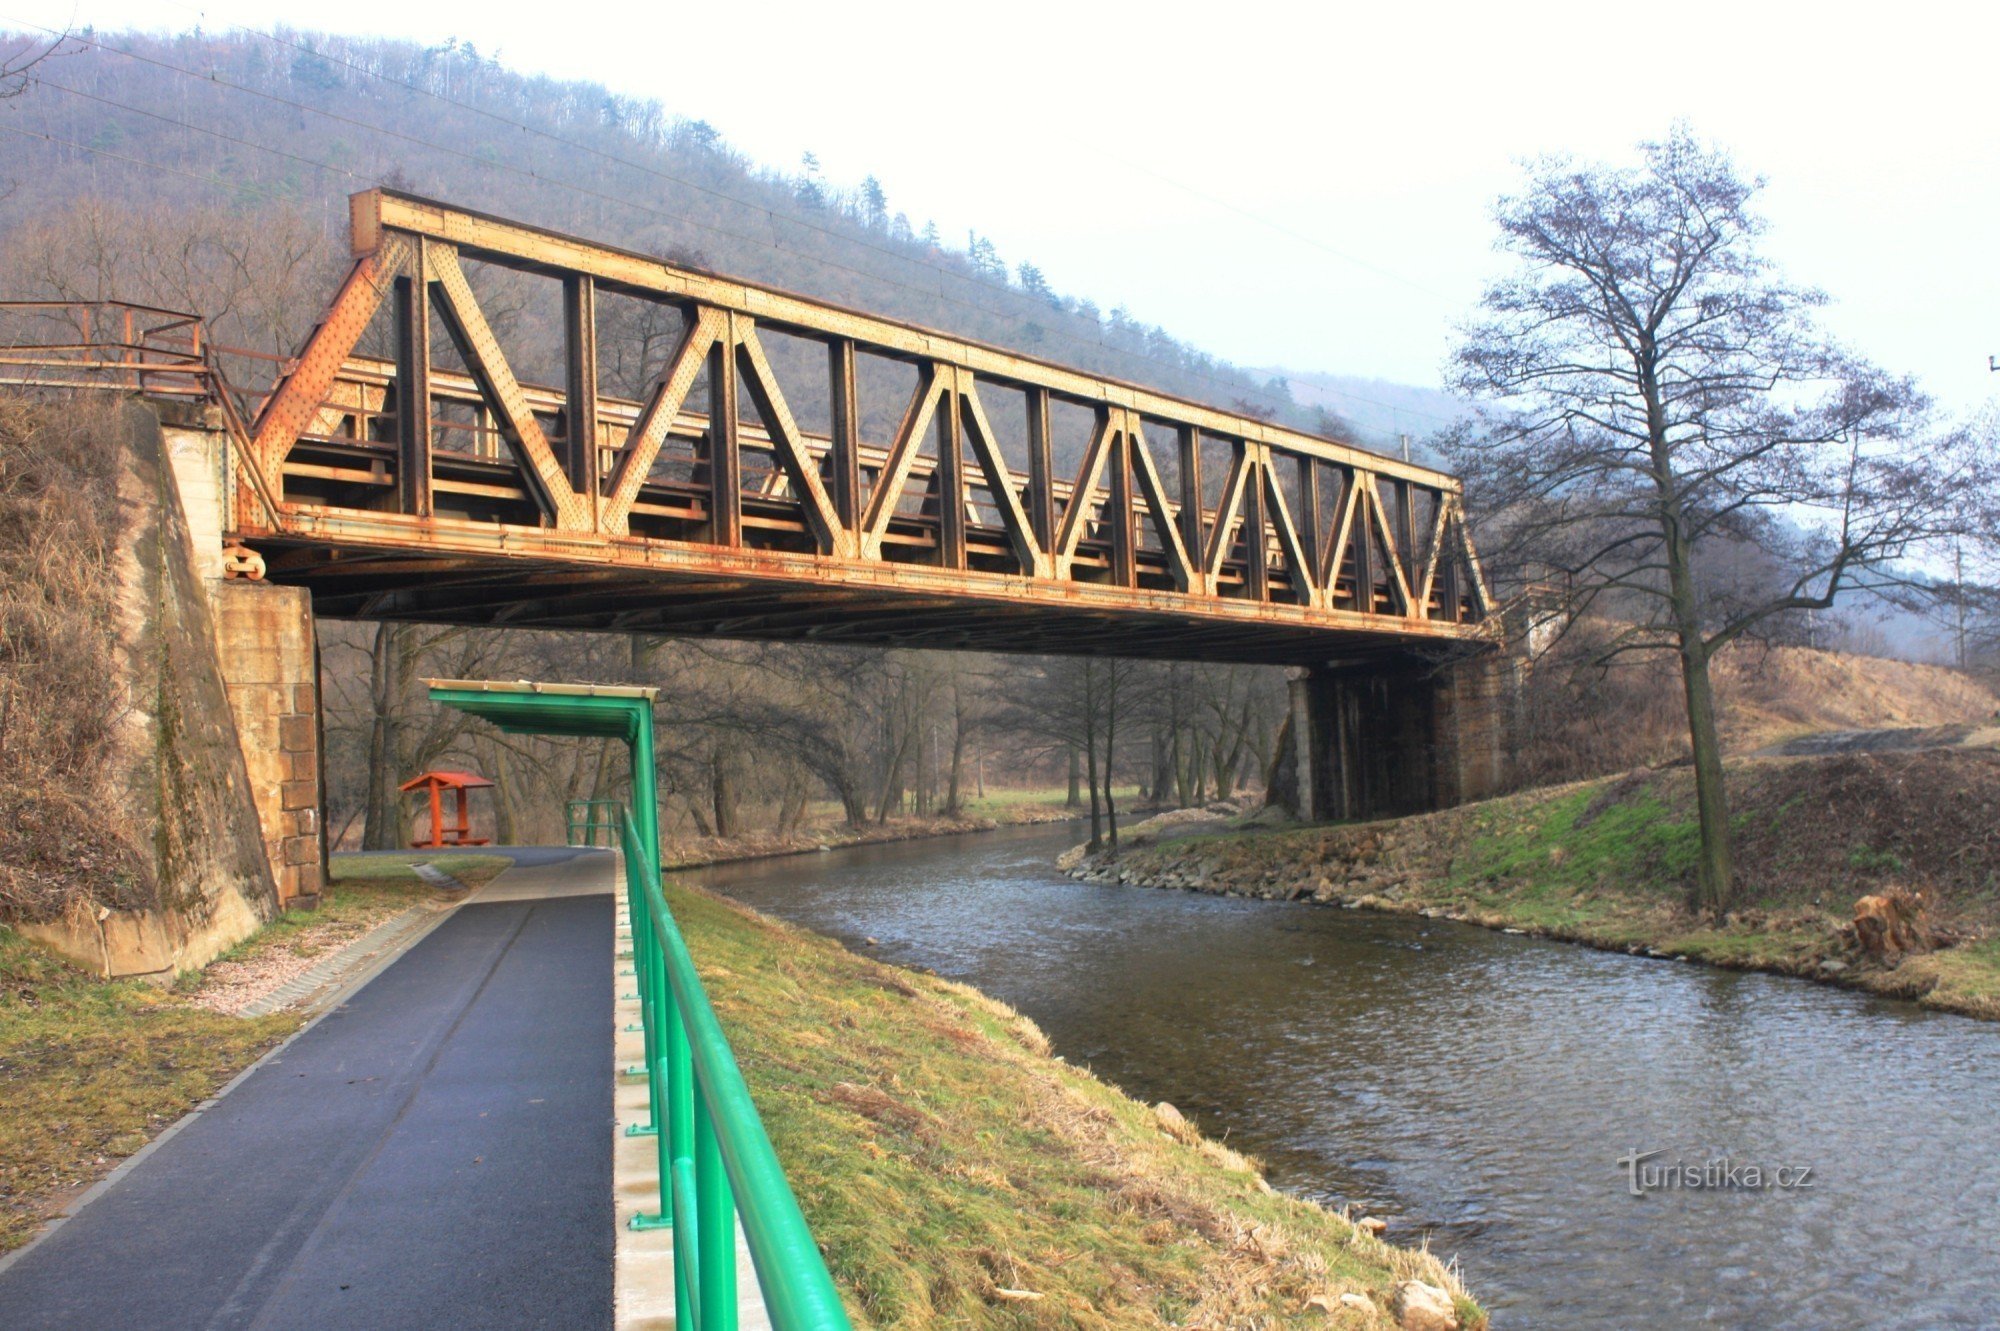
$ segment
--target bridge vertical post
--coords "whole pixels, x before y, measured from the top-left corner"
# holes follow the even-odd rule
[[[1030,387],[1026,393],[1029,478],[1029,497],[1028,514],[1032,531],[1041,550],[1046,553],[1053,552],[1056,538],[1052,460],[1051,417],[1051,396],[1046,389]]]
[[[1269,464],[1269,454],[1259,445],[1245,441],[1242,447],[1250,453],[1244,498],[1243,536],[1245,548],[1246,580],[1249,598],[1260,603],[1269,600],[1267,529],[1267,506],[1264,487],[1264,474]]]
[[[737,376],[738,331],[735,314],[728,317],[726,333],[710,349],[708,366],[710,406],[708,436],[710,542],[717,546],[736,547],[741,545],[741,473],[738,447],[739,399]]]
[[[1137,586],[1135,542],[1135,514],[1132,485],[1134,434],[1138,427],[1137,416],[1127,411],[1118,421],[1109,461],[1110,481],[1107,522],[1111,530],[1112,583],[1120,588]]]
[[[956,367],[946,367],[944,390],[938,408],[936,421],[938,456],[933,478],[939,521],[939,564],[947,569],[964,569],[966,565],[966,523],[963,475],[963,426],[960,372]]]
[[[596,531],[603,496],[600,481],[601,454],[598,435],[598,368],[595,281],[587,274],[571,274],[564,278],[565,377],[565,467],[571,487],[587,501],[589,528]]]
[[[1211,592],[1205,569],[1206,534],[1203,518],[1203,480],[1199,430],[1192,426],[1182,425],[1176,431],[1179,459],[1179,478],[1181,490],[1179,519],[1182,527],[1182,540],[1195,567],[1196,583],[1190,590],[1202,596]]]
[[[408,274],[397,276],[394,284],[397,414],[397,497],[400,512],[428,518],[433,514],[432,469],[432,414],[430,384],[430,300],[427,243],[420,239],[413,244]]]
[[[1418,569],[1418,535],[1416,526],[1414,489],[1407,479],[1398,479],[1395,484],[1397,514],[1400,527],[1400,557],[1406,570]]]
[[[1317,465],[1310,457],[1301,456],[1296,459],[1300,496],[1299,535],[1307,576],[1317,578],[1322,564],[1321,548],[1322,536],[1322,504]]]
[[[860,467],[859,411],[855,344],[851,339],[839,338],[828,343],[830,390],[830,420],[831,436],[829,454],[831,489],[836,514],[845,531],[858,534],[861,525],[862,497]]]

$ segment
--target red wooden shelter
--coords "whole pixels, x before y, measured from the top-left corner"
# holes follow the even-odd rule
[[[402,785],[401,791],[424,790],[428,792],[431,819],[429,840],[412,841],[415,848],[442,848],[456,846],[475,846],[487,844],[487,838],[472,838],[466,793],[473,788],[491,788],[495,783],[474,773],[437,770],[423,773]],[[447,790],[454,792],[456,799],[456,818],[453,824],[445,825],[442,795]]]

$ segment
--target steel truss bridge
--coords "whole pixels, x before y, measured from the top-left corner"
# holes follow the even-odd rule
[[[122,335],[89,331],[69,345],[0,347],[0,379],[43,383],[127,370],[137,390],[200,393],[220,405],[231,438],[229,538],[260,559],[269,580],[308,586],[321,615],[863,644],[1306,664],[1475,648],[1493,638],[1496,620],[1465,525],[1458,480],[1430,469],[1008,351],[385,189],[350,199],[354,265],[310,339],[264,395],[246,402],[224,391],[197,320],[122,306]],[[519,350],[491,311],[536,283],[561,300],[562,345]],[[629,397],[605,391],[606,363],[631,364],[630,328],[652,338]]]

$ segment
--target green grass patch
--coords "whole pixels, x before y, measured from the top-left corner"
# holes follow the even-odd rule
[[[1497,805],[1481,818],[1471,839],[1454,863],[1451,881],[1455,887],[1493,880],[1514,886],[1508,898],[1516,903],[1540,898],[1573,896],[1577,890],[1602,887],[1667,896],[1681,895],[1694,875],[1699,847],[1698,824],[1647,793],[1595,809],[1601,788],[1591,785],[1532,805]]]
[[[1190,1131],[1172,1133],[1147,1106],[1048,1056],[1047,1041],[1028,1020],[970,989],[879,964],[827,941],[686,889],[668,895],[741,1061],[769,1132],[859,1327],[982,1327],[1327,1326],[1329,1318],[1306,1300],[1354,1289],[1382,1302],[1396,1277],[1445,1278],[1431,1259],[1380,1244],[1320,1208],[1267,1191],[1251,1162]]]
[[[71,967],[4,926],[0,929],[0,1119],[0,1252],[24,1244],[58,1204],[209,1095],[296,1026],[301,1019],[288,1013],[249,1021],[196,1009],[162,988],[135,981],[103,982]]]
[[[2000,938],[1993,938],[1934,953],[1905,964],[1904,969],[1917,969],[1934,981],[1921,1000],[1928,1005],[2000,1019]]]

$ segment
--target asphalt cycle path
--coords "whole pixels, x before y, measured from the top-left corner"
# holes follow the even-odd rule
[[[554,848],[501,851],[517,861],[404,954],[155,1147],[66,1221],[0,1271],[0,1326],[15,1331],[117,1327],[327,1331],[331,1328],[592,1328],[612,1325],[614,1230],[611,1145],[613,994],[604,976],[614,917],[615,859],[608,852]]]

